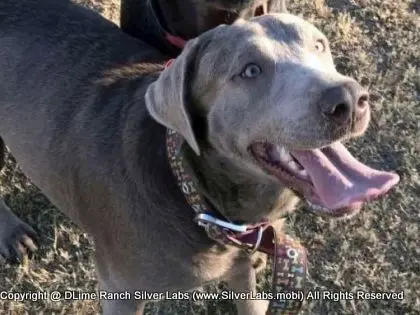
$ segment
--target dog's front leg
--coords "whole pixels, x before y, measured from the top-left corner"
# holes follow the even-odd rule
[[[252,257],[248,257],[248,261],[244,263],[245,268],[244,272],[240,273],[234,273],[227,279],[228,285],[234,292],[246,293],[250,293],[255,295],[256,291],[256,271],[253,265]],[[257,300],[246,299],[242,300],[236,300],[235,302],[237,309],[237,314],[246,315],[263,315],[266,313],[268,306],[268,301],[264,300]]]
[[[33,252],[37,249],[37,234],[31,227],[16,216],[4,202],[0,197],[0,257],[9,262],[19,262],[23,259],[24,255]]]
[[[96,263],[98,280],[98,286],[103,295],[100,295],[100,301],[103,315],[143,315],[145,304],[148,302],[145,300],[138,301],[134,297],[134,293],[119,289],[114,286],[107,281],[104,281],[104,278],[100,271],[102,266]],[[98,261],[98,257],[96,257],[97,263]]]

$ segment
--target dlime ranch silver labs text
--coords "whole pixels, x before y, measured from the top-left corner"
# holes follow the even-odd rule
[[[257,299],[268,300],[272,299],[283,300],[304,300],[304,293],[300,291],[294,292],[278,293],[274,295],[269,292],[240,292],[227,291],[211,292],[196,291],[186,292],[158,292],[138,291],[130,292],[126,291],[120,292],[99,291],[85,292],[74,290],[65,290],[67,291],[35,292],[16,292],[0,291],[0,299],[5,300],[21,301],[28,300],[32,301],[43,300],[59,301],[64,300],[128,300],[132,299],[137,300],[187,300],[191,300],[195,301],[202,300],[230,300],[239,299],[248,300]]]
[[[317,291],[319,290],[305,292],[301,291],[273,293],[269,292],[236,292],[230,291],[206,292],[201,291],[179,292],[158,292],[138,291],[130,292],[126,291],[120,292],[99,291],[89,292],[67,290],[65,291],[58,291],[44,292],[40,291],[20,292],[0,291],[0,300],[23,301],[27,300],[31,301],[46,300],[56,301],[65,300],[144,300],[155,301],[164,299],[169,300],[191,300],[195,301],[204,300],[251,300],[255,299],[260,300],[270,300],[274,299],[279,300],[331,300],[337,302],[341,300],[404,300],[404,292],[375,292],[359,291],[351,292]]]

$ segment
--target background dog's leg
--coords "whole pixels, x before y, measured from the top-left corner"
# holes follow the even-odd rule
[[[16,262],[20,262],[25,254],[29,254],[37,249],[37,234],[31,227],[16,216],[4,202],[1,198],[0,200],[0,255],[8,261],[16,263]]]
[[[138,37],[138,29],[141,28],[141,22],[139,22],[139,18],[140,12],[143,12],[146,8],[146,1],[121,0],[120,22],[120,26],[124,32],[134,37]]]
[[[253,292],[255,295],[256,289],[256,271],[254,267],[251,259],[249,258],[248,268],[242,273],[236,273],[228,279],[228,285],[233,291],[238,292],[246,292],[244,293]],[[268,307],[268,301],[264,300],[236,300],[235,302],[237,309],[237,313],[243,315],[264,315]]]

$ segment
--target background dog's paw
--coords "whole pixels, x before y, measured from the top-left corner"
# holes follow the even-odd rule
[[[25,255],[31,256],[38,248],[38,237],[36,232],[28,225],[22,221],[21,221],[11,226],[6,226],[2,225],[0,231],[0,254],[5,261],[16,264],[21,263]]]

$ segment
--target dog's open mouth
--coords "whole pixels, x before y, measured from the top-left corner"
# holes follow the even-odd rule
[[[267,143],[258,142],[251,145],[250,150],[260,167],[305,198],[314,211],[320,212],[339,217],[351,215],[359,211],[363,203],[374,199],[384,194],[399,182],[399,176],[393,173],[376,170],[371,168],[357,160],[341,143],[337,142],[329,146],[320,149],[287,151],[281,147]]]

